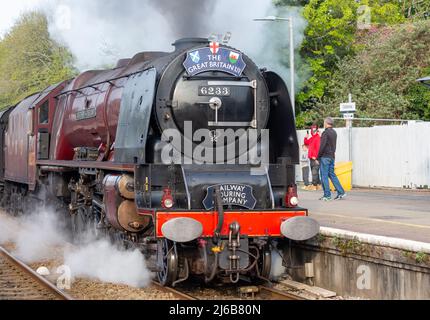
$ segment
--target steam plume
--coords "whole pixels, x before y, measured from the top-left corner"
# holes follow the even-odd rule
[[[88,234],[84,234],[80,246],[71,248],[66,239],[63,224],[54,210],[48,210],[39,208],[34,214],[17,218],[12,218],[0,212],[0,244],[10,243],[15,245],[15,249],[12,253],[26,263],[43,263],[48,260],[64,258],[64,264],[70,268],[73,278],[87,278],[100,281],[142,288],[148,285],[152,274],[148,271],[143,255],[137,250],[125,250],[113,245],[107,240],[97,240]]]
[[[120,58],[130,57],[139,52],[152,50],[159,51],[172,51],[171,44],[180,37],[208,37],[212,34],[233,33],[229,45],[241,50],[253,59],[261,67],[266,67],[281,74],[288,83],[289,71],[282,62],[288,62],[288,23],[254,22],[253,19],[271,15],[293,17],[295,21],[295,47],[299,48],[303,40],[306,22],[301,13],[301,8],[293,7],[281,10],[273,6],[272,0],[174,0],[94,0],[90,1],[78,0],[47,1],[45,7],[51,18],[50,32],[58,40],[64,42],[70,47],[77,58],[78,66],[81,70],[114,64]],[[296,78],[297,82],[301,83],[303,79]],[[301,63],[299,59],[297,63],[300,68]]]
[[[64,244],[66,240],[62,231],[62,226],[60,221],[53,211],[49,210],[36,210],[34,214],[15,220],[3,214],[0,215],[0,243],[12,242],[16,245],[13,254],[25,262],[30,263],[40,261],[47,259],[53,258],[53,247],[59,246]]]
[[[65,253],[65,264],[72,269],[73,277],[83,277],[110,283],[121,284],[139,288],[145,287],[150,283],[151,275],[146,266],[143,255],[137,250],[131,251],[122,250],[111,244],[106,240],[99,240],[88,244],[74,250]]]

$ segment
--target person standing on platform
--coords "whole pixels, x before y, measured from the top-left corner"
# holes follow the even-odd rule
[[[310,168],[310,164],[308,154],[308,147],[305,145],[302,146],[302,151],[300,160],[300,164],[302,169],[302,174],[304,183],[304,187],[303,190],[307,190],[309,188],[310,184],[309,178]]]
[[[329,179],[331,180],[338,194],[335,200],[341,200],[345,198],[346,194],[335,172],[335,159],[337,143],[337,133],[333,128],[334,124],[334,120],[331,118],[326,118],[324,124],[325,130],[321,138],[321,142],[320,149],[318,155],[318,160],[320,164],[321,170],[321,175],[324,193],[324,196],[319,200],[326,201],[331,201],[332,197],[330,188]]]
[[[320,166],[318,160],[318,155],[320,148],[321,137],[319,131],[318,125],[314,124],[311,128],[311,135],[308,133],[304,140],[304,144],[308,147],[309,151],[308,152],[308,156],[310,160],[311,169],[312,173],[312,185],[307,188],[308,191],[314,191],[321,190],[320,170]]]

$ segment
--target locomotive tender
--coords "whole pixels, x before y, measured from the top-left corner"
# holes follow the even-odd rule
[[[89,229],[122,242],[128,247],[139,248],[163,285],[174,285],[188,279],[190,275],[199,276],[207,282],[218,280],[236,283],[241,276],[268,279],[272,269],[272,255],[281,239],[308,240],[319,232],[319,224],[308,216],[307,210],[299,207],[294,167],[299,161],[299,149],[292,106],[286,85],[276,73],[259,68],[241,51],[200,38],[177,40],[175,52],[142,52],[130,59],[120,60],[114,69],[85,72],[73,79],[52,86],[41,92],[31,96],[0,114],[0,143],[3,151],[0,156],[1,205],[16,214],[30,211],[37,204],[57,204],[68,217],[72,234],[76,236]],[[259,154],[267,157],[266,163],[255,161]]]

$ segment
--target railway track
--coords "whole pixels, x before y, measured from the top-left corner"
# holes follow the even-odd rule
[[[265,286],[259,286],[259,291],[261,296],[265,298],[264,300],[305,300],[305,298],[295,294],[288,292],[282,291]]]
[[[153,282],[153,285],[160,290],[169,293],[179,300],[255,300],[307,300],[304,297],[293,293],[276,289],[263,285],[254,287],[255,291],[252,295],[248,295],[248,297],[244,297],[244,295],[240,295],[237,287],[234,293],[228,291],[223,288],[217,289],[193,289],[179,288],[163,287],[157,282]]]
[[[11,254],[1,246],[0,248],[0,300],[73,300],[70,296],[60,290],[55,286]]]
[[[6,249],[0,247],[0,300],[73,300],[73,298],[56,287],[43,277],[38,274],[32,269],[9,253]],[[219,300],[229,300],[233,299],[240,300],[244,300],[239,294],[234,295],[226,293],[222,288],[214,291],[210,289],[197,290],[180,288],[164,287],[156,281],[151,281],[151,287],[155,290],[166,294],[175,300],[185,301],[208,300],[214,299]],[[258,292],[251,298],[245,300],[303,300],[304,298],[288,292],[282,291],[265,286],[258,286]],[[101,299],[104,297],[101,291],[97,296]]]
[[[199,300],[198,298],[176,289],[171,287],[165,287],[156,281],[152,281],[152,286],[159,290],[172,295],[174,297],[178,299],[176,300],[192,301]]]
[[[182,301],[205,300],[299,300],[304,298],[285,291],[281,291],[264,286],[257,286],[258,290],[254,297],[248,296],[240,296],[237,287],[221,288],[201,288],[197,285],[186,285],[174,288],[166,287],[161,286],[158,282],[152,281],[149,287],[143,289],[133,288],[122,285],[105,283],[88,279],[77,279],[73,285],[69,295],[61,291],[50,282],[35,272],[38,263],[28,266],[9,253],[12,247],[7,249],[0,245],[0,300],[75,300],[116,300],[120,299],[143,300],[178,300]],[[53,262],[53,265],[61,265],[61,257]],[[69,247],[74,245],[67,244]]]

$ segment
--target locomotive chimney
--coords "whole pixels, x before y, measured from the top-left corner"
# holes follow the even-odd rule
[[[179,40],[178,40],[172,45],[176,47],[176,51],[181,51],[195,47],[200,46],[198,45],[205,46],[209,44],[209,40],[206,38],[184,38]]]

